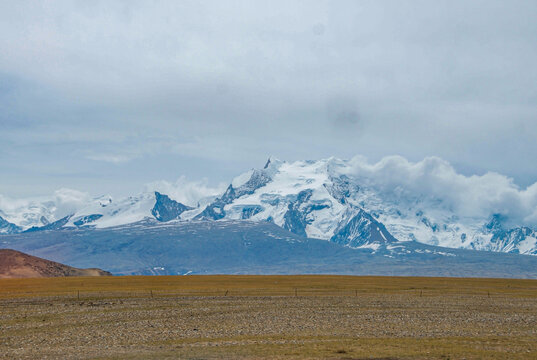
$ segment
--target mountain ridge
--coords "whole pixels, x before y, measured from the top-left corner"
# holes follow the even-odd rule
[[[537,231],[527,226],[510,226],[507,215],[495,213],[490,216],[461,216],[452,209],[452,205],[434,196],[422,196],[410,187],[379,185],[359,172],[353,172],[353,165],[350,161],[333,158],[315,161],[300,161],[289,163],[271,157],[262,169],[253,169],[235,178],[223,193],[203,206],[191,207],[181,203],[160,192],[144,193],[115,202],[111,199],[98,198],[90,201],[87,205],[57,220],[41,215],[41,225],[27,228],[0,217],[0,231],[6,233],[51,230],[67,227],[76,228],[96,227],[102,228],[133,223],[150,218],[160,221],[235,220],[268,221],[300,236],[322,239],[353,248],[365,247],[369,248],[396,241],[415,241],[431,245],[458,248],[537,255]],[[424,169],[432,173],[446,171],[444,163],[432,160],[423,165]]]

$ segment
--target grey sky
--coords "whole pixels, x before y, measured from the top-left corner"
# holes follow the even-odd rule
[[[142,189],[144,183],[162,179],[172,181],[183,175],[192,180],[207,177],[212,184],[222,182],[251,167],[261,167],[269,154],[289,160],[335,156],[345,159],[361,153],[373,161],[394,153],[415,161],[431,155],[442,157],[466,174],[496,171],[512,177],[523,187],[537,180],[537,126],[537,2],[533,1],[261,1],[123,1],[0,1],[0,194],[17,197],[47,194],[60,187],[121,195]]]

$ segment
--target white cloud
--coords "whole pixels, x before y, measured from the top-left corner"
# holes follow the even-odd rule
[[[72,214],[89,203],[92,198],[88,193],[66,188],[62,188],[55,191],[52,195],[39,197],[23,198],[14,199],[0,194],[0,216],[11,222],[24,227],[39,226],[44,225],[40,218],[44,217],[47,221],[51,222]]]
[[[60,218],[64,216],[69,215],[75,213],[79,209],[87,205],[93,199],[88,193],[66,188],[62,188],[54,192],[55,214],[56,218]]]
[[[146,185],[146,191],[157,191],[167,195],[171,198],[188,206],[196,207],[199,203],[202,205],[223,192],[226,186],[224,183],[214,187],[209,186],[207,180],[195,181],[189,181],[183,176],[173,183],[166,181],[157,181]]]
[[[501,174],[490,172],[483,175],[466,176],[458,173],[448,162],[437,157],[430,157],[418,162],[411,162],[401,156],[392,156],[384,158],[377,163],[371,164],[363,157],[355,157],[350,161],[351,167],[349,174],[359,179],[359,181],[380,190],[386,197],[396,201],[423,201],[452,210],[457,216],[486,218],[496,213],[506,215],[510,224],[517,225],[537,226],[537,183],[522,189],[514,183],[513,179]]]
[[[86,158],[90,160],[98,161],[102,161],[116,164],[126,162],[131,160],[133,158],[124,155],[102,154],[95,154],[91,155],[87,155]]]

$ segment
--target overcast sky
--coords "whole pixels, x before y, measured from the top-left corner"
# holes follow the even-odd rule
[[[182,176],[193,181],[207,177],[210,185],[225,182],[251,167],[262,167],[269,154],[287,160],[364,156],[373,161],[396,154],[416,162],[428,156],[438,156],[450,162],[458,171],[468,175],[495,171],[513,178],[522,188],[537,181],[537,2],[533,1],[223,1],[0,1],[0,194],[13,197],[44,195],[64,186],[97,194],[123,195],[142,190],[145,183],[161,180],[174,181]]]

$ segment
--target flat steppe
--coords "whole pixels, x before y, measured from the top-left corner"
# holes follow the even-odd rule
[[[322,276],[171,276],[141,277],[50,278],[42,279],[0,279],[0,358],[10,359],[25,358],[97,358],[101,359],[182,358],[186,359],[235,358],[414,359],[537,359],[537,280],[446,278]]]

